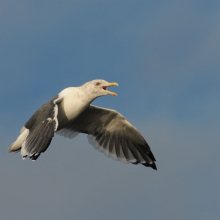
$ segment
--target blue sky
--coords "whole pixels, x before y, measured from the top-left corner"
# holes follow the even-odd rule
[[[132,219],[136,218],[141,219],[218,219],[220,214],[219,207],[219,189],[220,179],[218,169],[220,165],[219,159],[220,105],[220,1],[164,1],[124,0],[102,1],[98,0],[30,1],[1,0],[0,5],[0,77],[1,118],[0,135],[2,143],[0,151],[0,173],[1,177],[0,192],[0,211],[3,219],[49,219]],[[157,160],[158,172],[141,166],[127,165],[108,159],[90,146],[85,135],[81,135],[72,140],[65,139],[56,135],[50,147],[35,163],[28,160],[22,161],[20,155],[7,155],[7,148],[17,137],[22,126],[39,107],[66,87],[79,86],[88,81],[101,78],[120,85],[111,89],[119,95],[117,97],[109,96],[100,98],[94,101],[95,105],[115,109],[124,115],[134,126],[138,128],[149,144]]]

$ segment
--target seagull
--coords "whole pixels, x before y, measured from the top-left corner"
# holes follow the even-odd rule
[[[117,96],[117,94],[108,90],[107,87],[114,86],[118,86],[116,82],[110,83],[104,80],[99,79],[90,81],[79,87],[69,87],[63,90],[49,101],[39,108],[25,124],[21,130],[17,139],[9,148],[9,153],[18,152],[20,151],[23,159],[24,159],[28,156],[34,162],[41,154],[47,150],[51,142],[55,132],[60,135],[69,138],[73,138],[80,133],[88,134],[88,141],[96,149],[105,154],[105,156],[110,157],[117,161],[120,161],[124,163],[141,164],[147,167],[150,167],[156,170],[155,158],[148,144],[140,133],[125,117],[115,110],[98,107],[90,104],[92,101],[101,96],[110,95]]]

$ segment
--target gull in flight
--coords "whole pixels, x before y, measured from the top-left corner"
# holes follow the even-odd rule
[[[9,153],[20,151],[24,160],[28,155],[34,162],[42,153],[46,151],[50,144],[55,132],[63,137],[73,138],[80,133],[88,134],[88,141],[96,149],[105,154],[106,156],[125,163],[139,164],[156,169],[155,158],[149,146],[138,130],[122,115],[118,112],[114,110],[98,107],[90,104],[92,101],[101,96],[110,95],[116,96],[116,93],[110,92],[107,87],[119,85],[116,83],[110,83],[104,80],[98,79],[86,83],[79,87],[70,87],[63,90],[49,101],[39,108],[29,120],[25,124],[21,130],[18,138],[9,148]]]

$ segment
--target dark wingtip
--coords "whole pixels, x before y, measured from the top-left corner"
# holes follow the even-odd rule
[[[34,154],[30,156],[29,156],[32,161],[36,161],[40,155],[42,153],[36,153]]]
[[[156,164],[154,163],[150,165],[152,166],[151,167],[155,170],[157,170]]]
[[[152,152],[151,151],[151,150],[147,153],[151,160],[156,161],[156,160]]]
[[[157,170],[156,164],[153,162],[152,164],[146,163],[141,165],[144,165],[146,167],[150,167],[155,170]]]

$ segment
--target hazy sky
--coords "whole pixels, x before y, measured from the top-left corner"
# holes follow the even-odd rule
[[[0,155],[0,207],[1,219],[8,220],[39,220],[81,219],[92,220],[130,220],[137,219],[170,220],[219,219],[220,213],[219,191],[220,181],[219,173],[220,157],[219,137],[220,129],[220,5],[220,1],[190,0],[169,1],[123,0],[102,1],[98,0],[28,1],[0,0],[0,77],[1,120],[0,133],[1,142]],[[71,140],[56,135],[47,151],[34,163],[27,158],[24,162],[19,154],[7,155],[7,149],[16,139],[22,126],[39,107],[66,87],[78,86],[93,79],[104,79],[110,82],[117,82],[120,86],[110,89],[118,94],[118,97],[109,96],[100,98],[94,101],[95,105],[115,109],[124,115],[134,126],[138,128],[149,144],[157,160],[158,171],[142,166],[126,165],[108,158],[94,149],[87,141],[86,135],[81,135]]]

